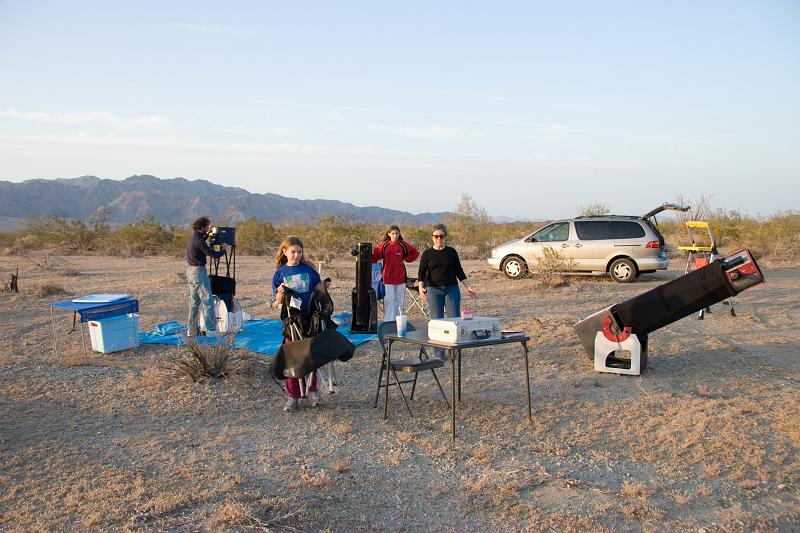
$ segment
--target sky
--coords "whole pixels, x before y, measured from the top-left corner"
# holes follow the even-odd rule
[[[72,178],[87,175],[116,180],[139,174],[207,180],[222,185],[304,199],[322,198],[420,213],[454,209],[464,193],[492,216],[539,220],[573,216],[586,206],[604,205],[617,214],[641,214],[666,201],[706,198],[711,207],[762,217],[798,208],[800,189],[800,2],[776,1],[431,1],[98,1],[0,0],[0,180]]]

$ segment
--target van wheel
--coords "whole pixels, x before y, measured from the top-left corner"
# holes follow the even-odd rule
[[[528,270],[526,262],[521,258],[517,256],[511,256],[503,260],[501,269],[505,276],[511,279],[519,279],[525,276]]]
[[[609,274],[614,281],[622,283],[627,283],[633,281],[637,275],[637,269],[635,264],[629,259],[622,258],[613,261],[609,269]]]

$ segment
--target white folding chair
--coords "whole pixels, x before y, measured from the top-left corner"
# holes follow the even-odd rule
[[[406,281],[406,315],[411,316],[417,312],[421,313],[423,317],[430,317],[427,301],[421,297],[417,284],[417,278],[408,277]]]

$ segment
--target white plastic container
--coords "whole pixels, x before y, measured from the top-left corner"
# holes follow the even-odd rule
[[[103,353],[110,353],[134,348],[138,346],[139,320],[139,313],[133,313],[94,321],[89,321],[88,325],[92,349],[95,351]]]
[[[430,320],[428,324],[428,335],[429,339],[453,344],[483,340],[492,340],[501,338],[501,333],[500,322],[498,318],[484,317],[474,316],[472,319],[466,320],[462,318],[450,318]]]

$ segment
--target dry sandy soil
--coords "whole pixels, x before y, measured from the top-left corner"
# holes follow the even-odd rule
[[[51,257],[46,259],[6,259],[2,279],[20,264],[20,294],[2,293],[0,317],[0,530],[98,530],[445,531],[603,531],[797,531],[800,527],[800,357],[800,268],[765,268],[767,283],[737,296],[735,319],[719,304],[703,322],[690,316],[651,334],[649,368],[639,377],[595,373],[570,326],[581,317],[642,292],[678,275],[673,269],[624,285],[596,278],[577,278],[558,288],[543,288],[534,278],[510,282],[478,261],[464,264],[482,298],[472,305],[479,315],[500,316],[506,329],[524,329],[531,337],[532,425],[525,415],[523,365],[518,344],[465,353],[463,398],[457,423],[458,439],[451,443],[448,410],[429,376],[421,376],[412,420],[393,389],[389,422],[372,405],[380,356],[377,340],[360,346],[351,362],[338,365],[340,390],[321,406],[283,414],[284,397],[258,364],[239,376],[198,384],[172,374],[170,363],[184,348],[151,344],[134,351],[82,356],[79,334],[65,335],[72,323],[68,311],[57,314],[60,343],[54,354],[48,302],[90,293],[125,292],[140,300],[142,330],[185,317],[186,287],[182,260],[170,258]],[[267,258],[240,257],[237,266],[239,300],[245,310],[260,318],[277,316],[265,303],[272,266]],[[349,311],[354,265],[344,261],[328,268],[337,310]],[[449,391],[449,371],[440,374]]]

